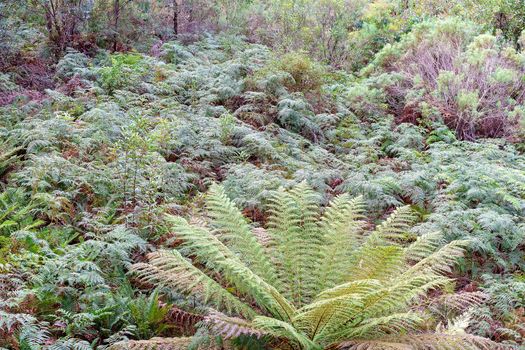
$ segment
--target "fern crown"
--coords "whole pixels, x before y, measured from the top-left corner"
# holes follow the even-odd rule
[[[134,271],[145,281],[170,287],[184,294],[191,295],[211,309],[205,321],[209,329],[227,339],[245,335],[283,340],[289,349],[319,349],[337,347],[352,349],[427,349],[430,344],[432,349],[476,349],[488,346],[483,338],[466,335],[421,332],[426,312],[411,306],[430,290],[442,287],[451,280],[444,276],[463,253],[467,242],[456,241],[443,245],[440,233],[427,234],[408,244],[402,244],[415,218],[409,207],[398,208],[370,233],[365,230],[364,204],[360,197],[352,199],[346,194],[336,197],[321,214],[318,195],[304,182],[289,190],[281,189],[275,192],[269,203],[269,218],[266,228],[254,228],[227,196],[221,186],[213,184],[207,195],[206,207],[210,223],[193,224],[180,217],[170,217],[174,231],[183,243],[174,250],[161,250],[150,254],[148,263],[135,264]],[[472,304],[480,301],[472,297]]]

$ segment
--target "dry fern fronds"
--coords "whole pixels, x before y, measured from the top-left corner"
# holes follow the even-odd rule
[[[330,349],[353,350],[509,350],[513,347],[506,345],[497,343],[486,338],[476,336],[468,334],[449,334],[423,333],[425,334],[403,335],[374,340],[353,340],[344,342],[331,346]]]
[[[229,339],[238,337],[241,335],[247,335],[254,336],[258,338],[265,334],[261,330],[257,328],[250,322],[240,318],[234,317],[229,317],[225,315],[218,312],[212,312],[205,317],[204,321],[210,329],[214,334],[220,334],[225,339]]]
[[[187,350],[192,341],[192,337],[170,338],[160,338],[156,337],[148,340],[132,340],[123,342],[119,342],[112,345],[109,349],[112,350]]]
[[[191,313],[181,309],[175,306],[172,306],[167,315],[167,320],[171,322],[176,324],[181,329],[187,332],[194,332],[196,329],[196,325],[200,322],[204,320],[204,316],[202,315]]]
[[[194,339],[191,337],[165,338],[156,337],[148,340],[133,340],[115,343],[108,350],[187,350],[192,343]],[[195,350],[226,350],[234,348],[227,343],[220,344],[222,345],[213,344],[199,345]]]

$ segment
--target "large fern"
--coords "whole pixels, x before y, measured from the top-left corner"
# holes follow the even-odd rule
[[[356,349],[470,349],[487,348],[488,340],[465,334],[457,335],[430,333],[422,326],[428,319],[426,310],[412,307],[418,299],[450,282],[444,275],[463,253],[466,241],[454,241],[442,247],[440,234],[429,234],[408,245],[401,245],[415,217],[407,207],[399,208],[371,233],[364,231],[363,206],[360,198],[350,199],[347,195],[337,196],[321,214],[317,196],[304,182],[287,191],[282,189],[276,192],[271,202],[267,230],[253,230],[219,185],[213,185],[207,196],[207,210],[212,222],[206,226],[196,226],[179,217],[170,217],[175,232],[182,243],[176,250],[155,252],[149,255],[149,262],[136,265],[134,270],[144,280],[167,286],[194,297],[218,310],[210,313],[205,320],[211,330],[227,339],[242,335],[263,336],[286,341],[286,347],[292,349],[321,349],[339,346]]]

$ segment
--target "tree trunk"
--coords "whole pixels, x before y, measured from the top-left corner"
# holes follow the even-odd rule
[[[173,31],[175,36],[179,35],[178,34],[178,7],[177,0],[173,0]]]
[[[113,36],[113,51],[115,52],[117,49],[118,29],[120,12],[120,0],[114,0],[113,7],[114,22],[114,26],[113,31],[114,31]]]
[[[43,6],[46,22],[46,28],[48,32],[48,39],[52,46],[52,50],[54,54],[56,59],[60,58],[63,48],[63,44],[64,44],[62,28],[61,28],[57,13],[58,10],[55,3],[52,0],[48,1],[39,3]]]

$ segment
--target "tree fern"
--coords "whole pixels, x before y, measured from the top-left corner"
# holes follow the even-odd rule
[[[243,335],[284,340],[291,349],[316,349],[342,347],[357,349],[410,349],[463,346],[467,349],[483,349],[490,341],[465,334],[445,336],[436,342],[437,334],[422,332],[424,324],[430,321],[423,309],[411,307],[431,290],[439,289],[451,281],[444,275],[462,254],[466,242],[454,241],[440,248],[441,236],[437,233],[421,237],[410,245],[400,245],[415,218],[407,207],[398,209],[369,235],[364,232],[361,198],[351,199],[346,195],[336,197],[321,214],[317,195],[304,183],[286,191],[280,188],[271,199],[267,231],[256,233],[219,186],[213,185],[207,197],[207,208],[211,220],[208,226],[194,226],[181,218],[171,217],[172,229],[183,243],[174,251],[163,251],[150,254],[148,262],[135,265],[134,269],[140,278],[147,282],[169,286],[184,294],[195,296],[217,309],[206,316],[204,322],[211,331],[228,339]],[[143,342],[145,350],[154,343]],[[227,317],[223,312],[234,314]]]

